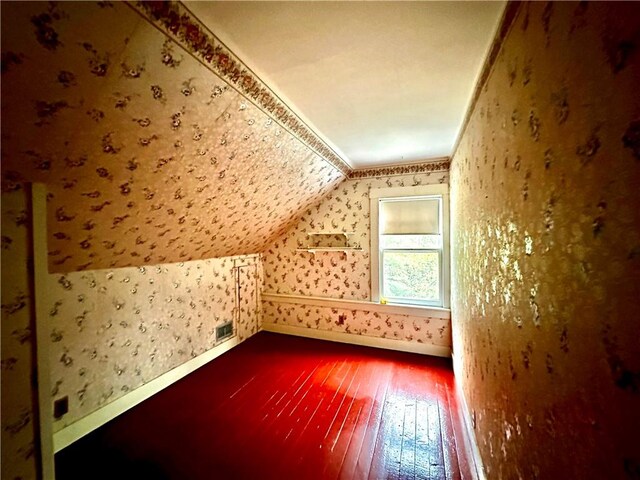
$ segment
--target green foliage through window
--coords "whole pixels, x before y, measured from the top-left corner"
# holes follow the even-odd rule
[[[410,252],[387,251],[383,254],[383,296],[390,298],[418,299],[428,301],[440,301],[440,257],[438,252],[426,252],[422,251]]]

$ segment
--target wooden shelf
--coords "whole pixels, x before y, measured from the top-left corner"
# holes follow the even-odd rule
[[[308,236],[319,235],[343,235],[346,237],[350,235],[354,235],[356,233],[354,232],[333,231],[318,231],[314,232],[308,232],[307,234]]]
[[[295,250],[298,252],[306,252],[314,254],[317,252],[342,252],[346,254],[351,251],[360,251],[363,249],[360,247],[354,247],[344,246],[342,247],[315,247],[299,248]]]
[[[317,252],[341,252],[346,254],[351,251],[359,251],[363,249],[359,246],[350,246],[349,236],[355,234],[355,232],[348,232],[333,230],[324,230],[322,231],[308,232],[307,235],[310,239],[310,243],[318,243],[312,241],[313,236],[343,236],[345,241],[331,242],[326,243],[338,243],[343,245],[323,246],[313,246],[309,245],[295,250],[298,252],[307,252],[313,254]]]

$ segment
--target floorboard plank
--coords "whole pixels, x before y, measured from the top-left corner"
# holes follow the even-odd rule
[[[434,446],[430,444],[428,425],[428,402],[418,399],[416,403],[416,440],[415,463],[415,479],[426,480],[430,478],[431,454],[431,450]]]
[[[416,429],[416,401],[412,399],[409,401],[405,402],[404,415],[404,424],[402,438],[400,471],[398,476],[402,479],[415,479]]]
[[[383,414],[390,382],[391,378],[391,370],[390,366],[378,366],[376,370],[383,370],[385,374],[380,376],[380,379],[376,389],[376,393],[367,425],[353,476],[344,478],[370,478],[372,470],[377,469],[380,461],[374,454],[378,438],[378,434]]]
[[[446,477],[449,480],[460,480],[460,473],[457,456],[455,449],[455,442],[451,420],[447,407],[448,405],[445,388],[442,384],[438,384],[438,410],[440,421],[442,436],[442,447]]]
[[[469,469],[462,439],[450,361],[443,359],[261,332],[232,350],[56,454],[56,472],[58,480],[131,478],[160,480],[261,479],[410,479],[467,480]]]

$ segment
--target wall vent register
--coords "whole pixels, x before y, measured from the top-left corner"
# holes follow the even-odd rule
[[[232,322],[228,322],[226,323],[221,325],[217,327],[216,328],[216,341],[218,341],[231,337],[233,334],[233,326]]]

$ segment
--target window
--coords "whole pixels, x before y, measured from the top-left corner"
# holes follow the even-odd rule
[[[374,189],[370,190],[371,208],[371,223],[372,301],[379,301],[383,297],[388,303],[430,306],[449,308],[449,253],[448,190],[446,185],[429,185],[425,186]]]

